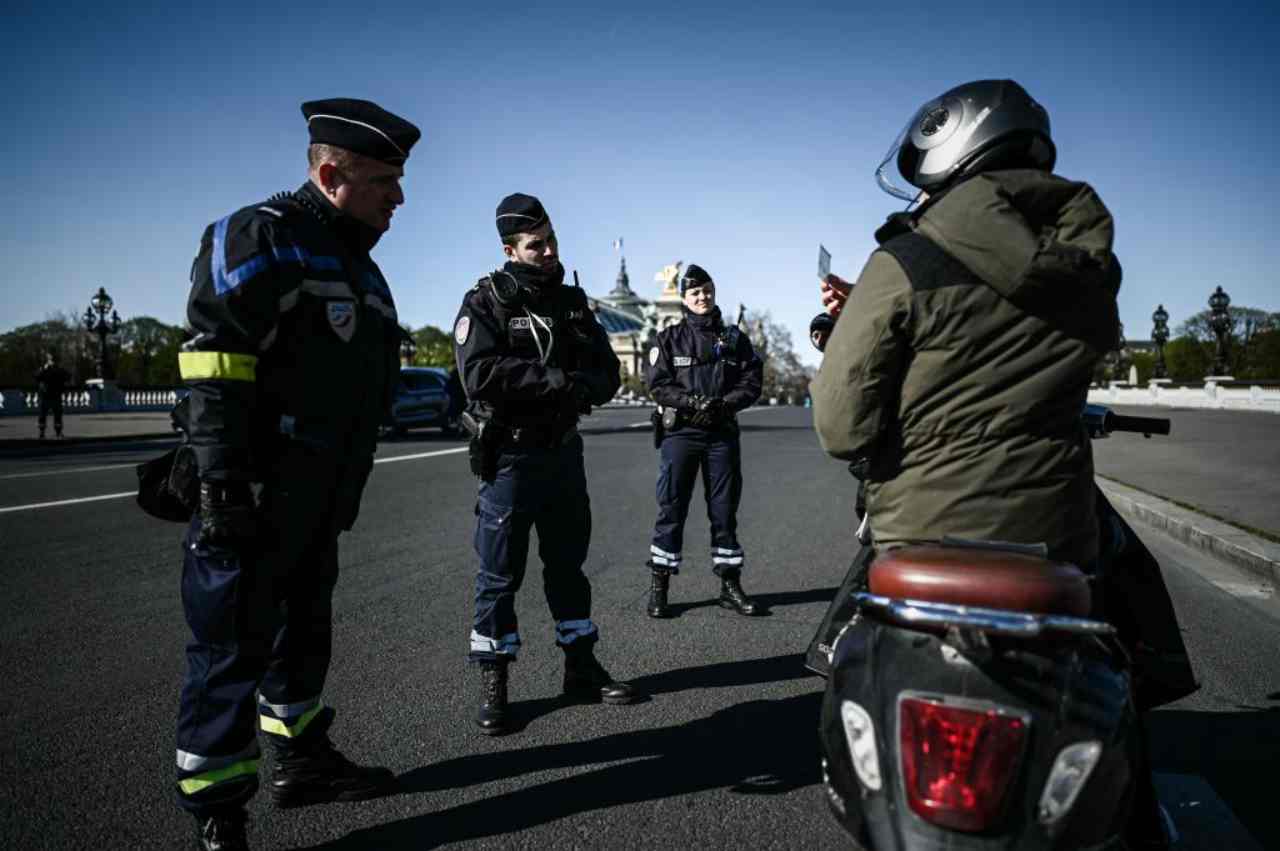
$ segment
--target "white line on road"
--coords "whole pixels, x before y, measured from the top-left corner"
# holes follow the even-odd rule
[[[65,500],[0,508],[0,514],[69,505],[135,496],[136,491],[125,492]],[[412,460],[459,453],[467,451],[468,447],[464,446],[445,450],[375,459],[374,464]]]
[[[468,446],[464,446],[449,449],[429,452],[374,459],[374,464],[388,463],[454,454],[468,451]]]
[[[0,480],[25,478],[100,471],[130,468],[138,464],[117,464],[112,465],[50,470],[0,475]]]
[[[136,491],[94,496],[75,499],[0,508],[0,514],[19,511],[30,510],[90,502],[134,496]]]
[[[1252,582],[1239,582],[1219,580],[1210,580],[1215,586],[1233,596],[1241,598],[1258,599],[1270,599],[1273,595],[1273,589],[1264,583]]]

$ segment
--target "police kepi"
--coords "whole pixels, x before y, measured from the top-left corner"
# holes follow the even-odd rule
[[[208,851],[246,848],[244,805],[258,788],[259,729],[277,756],[271,798],[281,808],[384,794],[395,782],[390,770],[353,765],[327,737],[335,712],[321,701],[331,653],[332,594],[338,575],[337,536],[354,525],[381,424],[398,376],[399,327],[391,291],[369,254],[404,199],[399,183],[409,151],[420,135],[417,127],[365,100],[335,99],[303,104],[310,135],[308,180],[300,189],[239,210],[207,227],[193,269],[187,319],[197,334],[179,355],[180,373],[191,391],[189,440],[199,466],[199,507],[185,539],[181,598],[192,635],[177,731],[177,799],[198,820],[198,846]]]
[[[683,320],[659,333],[656,345],[649,352],[647,384],[659,410],[655,412],[655,429],[661,457],[657,487],[658,513],[647,565],[651,570],[651,588],[647,612],[656,619],[670,616],[668,597],[670,576],[680,571],[684,529],[695,480],[701,470],[712,533],[711,564],[721,581],[720,605],[744,615],[757,615],[757,605],[744,594],[740,581],[745,556],[736,534],[738,508],[742,491],[741,448],[736,413],[754,404],[761,394],[763,366],[746,335],[735,325],[726,325],[715,302],[715,283],[701,267],[690,264],[680,282]]]
[[[564,268],[559,262],[557,237],[543,205],[533,196],[513,193],[496,209],[496,225],[508,263],[479,281],[465,297],[454,326],[457,365],[469,402],[463,420],[471,432],[471,467],[480,479],[474,545],[479,560],[469,658],[480,668],[481,695],[476,723],[484,734],[500,734],[509,728],[507,709],[508,664],[514,660],[522,643],[514,603],[524,577],[531,529],[537,529],[546,597],[555,621],[555,641],[565,653],[564,693],[607,703],[630,703],[637,697],[629,684],[615,681],[593,656],[599,630],[591,618],[591,588],[582,568],[590,542],[591,518],[578,416],[610,400],[620,387],[620,365],[581,288],[563,286]]]

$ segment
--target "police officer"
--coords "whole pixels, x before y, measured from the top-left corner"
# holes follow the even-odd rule
[[[464,422],[472,432],[472,469],[480,478],[475,546],[479,561],[469,659],[479,667],[481,692],[476,724],[485,735],[506,732],[508,667],[521,646],[514,601],[524,577],[531,528],[537,528],[546,597],[555,621],[555,642],[565,652],[564,694],[614,704],[630,703],[637,698],[630,684],[615,681],[592,654],[599,632],[591,617],[591,585],[582,570],[590,542],[591,516],[583,459],[583,441],[577,430],[578,415],[610,400],[620,386],[620,365],[581,288],[563,286],[564,269],[559,260],[557,238],[548,215],[537,198],[519,193],[506,197],[496,208],[496,223],[507,263],[481,280],[466,295],[454,326],[457,365],[469,402]]]
[[[39,439],[45,439],[48,414],[52,411],[55,434],[58,439],[63,438],[63,394],[70,379],[70,374],[58,364],[56,352],[50,351],[43,366],[36,375],[36,381],[39,398],[38,421]]]
[[[670,576],[680,571],[683,535],[695,479],[701,473],[712,533],[711,549],[713,570],[721,579],[720,605],[747,616],[757,614],[757,605],[746,596],[739,581],[745,557],[735,532],[742,485],[740,440],[736,412],[751,406],[761,395],[763,366],[746,335],[722,320],[713,279],[700,267],[690,263],[680,283],[683,320],[663,330],[649,353],[648,388],[659,409],[654,428],[660,430],[661,463],[657,485],[658,514],[647,564],[653,574],[647,612],[653,618],[669,617],[668,596]]]
[[[207,227],[193,267],[187,318],[197,334],[179,355],[181,375],[191,390],[190,437],[200,475],[199,506],[185,539],[182,598],[192,636],[178,722],[177,802],[197,817],[199,848],[245,849],[244,805],[258,788],[258,727],[276,756],[271,798],[280,808],[383,794],[395,781],[388,769],[356,766],[335,749],[327,734],[335,713],[320,698],[331,655],[331,599],[338,572],[337,536],[354,525],[382,420],[398,375],[398,315],[387,283],[369,255],[404,200],[399,181],[410,149],[421,135],[415,126],[366,100],[335,99],[302,104],[310,135],[308,179],[300,189],[239,210]]]

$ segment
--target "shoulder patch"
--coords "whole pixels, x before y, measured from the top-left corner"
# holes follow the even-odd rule
[[[658,345],[651,348],[648,359],[651,366],[656,366],[659,359],[660,353]]]
[[[463,315],[457,321],[455,325],[454,334],[455,341],[459,345],[465,345],[468,339],[471,328],[471,320],[469,316]]]

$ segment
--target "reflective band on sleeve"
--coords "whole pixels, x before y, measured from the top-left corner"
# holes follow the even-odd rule
[[[258,770],[259,759],[252,759],[233,764],[227,767],[188,778],[179,781],[179,786],[184,795],[192,795],[214,785],[232,780],[242,776],[256,774]]]
[[[310,722],[322,709],[322,704],[318,704],[299,718],[292,726],[286,725],[286,723],[270,716],[260,714],[260,726],[263,731],[276,735],[288,738],[295,738],[303,732]]]
[[[252,355],[222,352],[179,352],[180,375],[184,381],[213,379],[223,380],[255,381],[257,357]]]
[[[397,320],[397,314],[394,308],[376,295],[369,294],[365,296],[365,303],[384,315],[383,316],[393,321]]]

